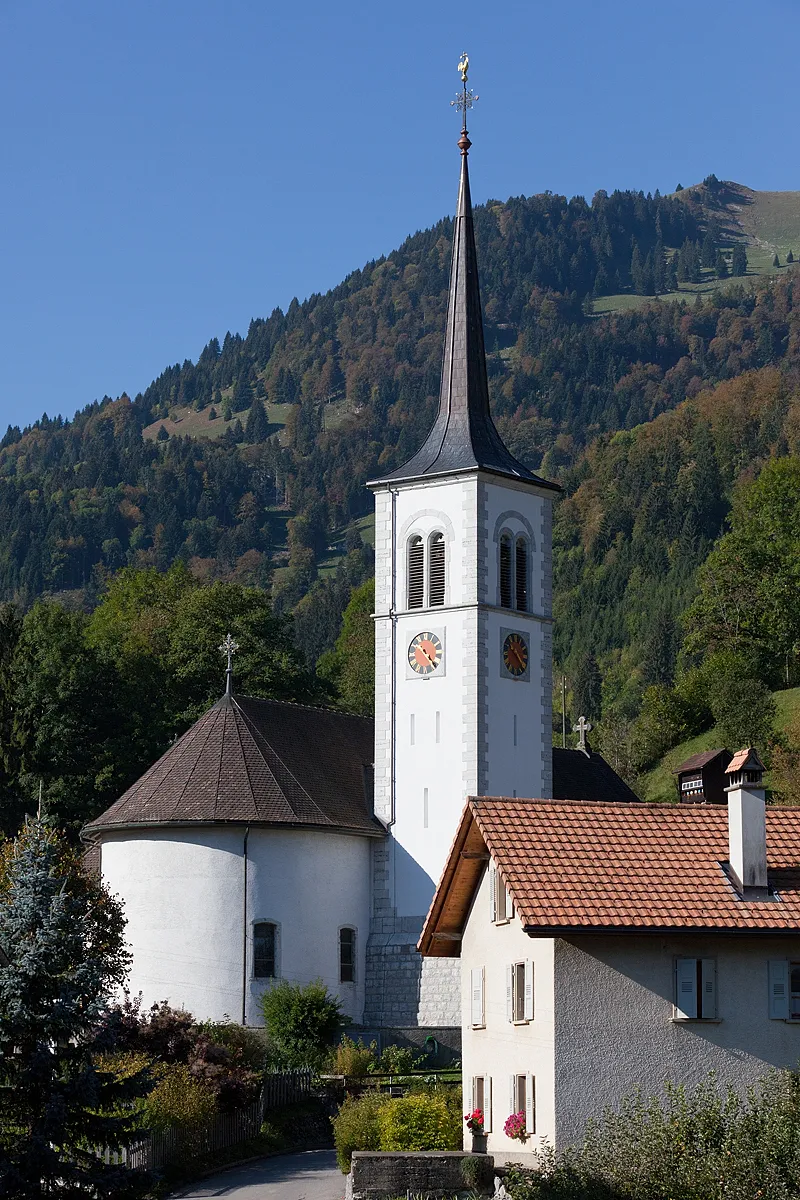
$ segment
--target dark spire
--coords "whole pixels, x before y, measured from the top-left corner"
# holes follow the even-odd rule
[[[460,64],[464,86],[463,96],[456,102],[465,115],[458,145],[461,151],[461,172],[455,224],[441,384],[437,418],[421,449],[403,466],[376,482],[383,483],[481,469],[559,490],[558,486],[538,478],[514,458],[502,442],[490,414],[481,305],[468,167],[468,152],[471,145],[466,126],[466,111],[474,99],[466,87],[466,69]]]

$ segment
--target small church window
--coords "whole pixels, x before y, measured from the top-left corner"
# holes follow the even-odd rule
[[[352,983],[355,979],[355,943],[356,929],[347,927],[342,927],[339,932],[339,977],[341,983]]]
[[[444,536],[440,531],[431,535],[429,543],[429,606],[440,606],[445,604],[445,545]]]
[[[500,560],[499,564],[500,572],[500,607],[511,609],[512,605],[512,550],[511,539],[509,535],[505,534],[501,537],[499,546]]]
[[[408,541],[408,560],[407,564],[408,570],[407,593],[408,609],[421,608],[423,604],[424,580],[424,549],[423,540],[419,535],[415,535]]]
[[[276,926],[268,922],[256,922],[253,928],[253,974],[255,978],[276,978]]]
[[[516,541],[515,554],[515,576],[516,610],[524,612],[528,611],[528,550],[527,541],[522,537],[518,537]]]

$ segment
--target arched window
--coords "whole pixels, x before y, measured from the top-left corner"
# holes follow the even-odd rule
[[[512,597],[513,593],[512,580],[513,569],[512,564],[512,546],[510,534],[503,534],[500,539],[499,550],[500,603],[501,607],[510,609],[512,605]]]
[[[429,606],[440,606],[445,604],[445,541],[442,532],[434,532],[429,539]]]
[[[277,926],[270,922],[256,922],[253,926],[253,976],[258,979],[273,978],[277,977]]]
[[[341,983],[352,983],[355,981],[356,929],[349,927],[342,927],[339,931],[339,979]]]
[[[515,592],[516,610],[524,612],[528,611],[528,545],[525,537],[519,536],[516,541],[515,552]]]
[[[407,601],[409,609],[423,607],[424,589],[424,544],[421,536],[415,535],[410,538],[408,543],[407,564]]]

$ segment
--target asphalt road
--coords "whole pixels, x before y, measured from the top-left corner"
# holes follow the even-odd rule
[[[337,1167],[334,1150],[314,1150],[300,1153],[275,1156],[232,1168],[175,1193],[174,1197],[183,1200],[206,1200],[213,1197],[223,1197],[232,1200],[344,1200],[345,1177]]]

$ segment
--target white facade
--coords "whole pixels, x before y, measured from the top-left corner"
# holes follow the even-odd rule
[[[465,1104],[469,1104],[474,1078],[490,1079],[492,1107],[488,1151],[511,1157],[536,1149],[544,1137],[559,1149],[580,1139],[587,1120],[639,1087],[645,1095],[659,1095],[666,1079],[694,1088],[714,1070],[720,1081],[744,1092],[772,1067],[795,1068],[800,1055],[800,1021],[791,1020],[791,962],[800,963],[800,937],[770,934],[724,935],[586,935],[562,939],[528,937],[516,917],[507,923],[492,922],[488,870],[476,894],[462,937],[462,1052]],[[502,1126],[512,1110],[511,1079],[523,1075],[534,1079],[535,1135],[524,1146],[505,1137]],[[533,1019],[515,1022],[508,1001],[508,969],[516,963],[533,964]],[[698,979],[707,1016],[682,1015],[678,1002],[695,1012]],[[483,981],[483,1017],[477,1023],[474,990],[480,976]],[[681,1000],[681,987],[686,987],[689,1003]]]
[[[498,794],[549,797],[552,791],[551,740],[551,493],[528,485],[473,473],[376,489],[376,697],[375,812],[392,829],[388,889],[397,917],[425,917],[467,795]],[[444,534],[446,579],[443,604],[409,608],[408,549],[410,538],[420,537],[426,548],[435,532]],[[500,607],[499,542],[504,531],[527,545],[527,611]],[[412,639],[425,632],[433,633],[442,645],[442,661],[430,674],[417,674],[408,663]],[[503,641],[513,631],[527,643],[528,668],[516,679],[503,669]]]
[[[276,925],[276,976],[302,985],[319,978],[341,999],[343,1012],[358,1021],[364,1006],[365,955],[370,913],[370,838],[312,830],[250,827],[245,854],[245,827],[221,824],[134,829],[105,834],[102,843],[102,875],[111,892],[123,896],[127,921],[126,938],[133,952],[133,967],[129,983],[131,994],[142,992],[144,1007],[163,1000],[192,1012],[199,1020],[228,1018],[256,1025],[263,1024],[258,999],[270,981],[253,977],[253,925],[264,921]],[[339,936],[342,927],[355,929],[355,981],[340,983]]]

